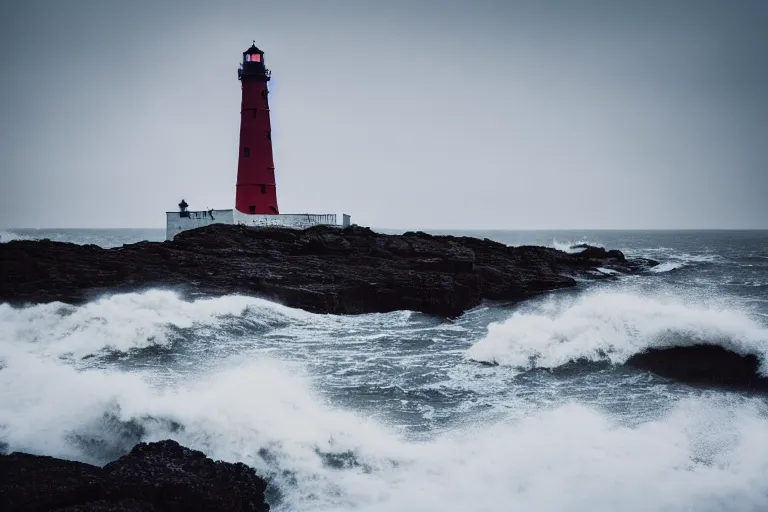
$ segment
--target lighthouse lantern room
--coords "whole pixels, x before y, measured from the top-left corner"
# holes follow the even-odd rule
[[[216,223],[241,224],[252,226],[275,226],[301,229],[317,225],[337,225],[337,214],[280,214],[278,207],[270,116],[268,83],[272,75],[265,65],[264,52],[257,48],[255,42],[245,51],[238,72],[238,79],[241,85],[240,129],[238,151],[238,162],[235,201],[235,208],[231,210],[188,211],[186,201],[182,200],[179,211],[167,212],[167,228],[166,239],[170,240],[179,232]],[[350,216],[343,213],[341,226],[350,226]]]

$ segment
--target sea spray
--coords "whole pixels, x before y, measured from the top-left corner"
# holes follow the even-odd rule
[[[506,320],[488,325],[487,335],[472,346],[466,353],[470,359],[523,368],[553,368],[578,360],[624,363],[629,357],[651,347],[681,346],[702,343],[720,345],[739,354],[756,354],[763,363],[762,372],[767,375],[765,365],[768,353],[768,327],[739,310],[716,305],[692,304],[685,297],[674,297],[601,289],[575,297],[558,297],[515,312]]]
[[[666,261],[650,269],[651,272],[656,273],[662,273],[672,271],[682,268],[686,265],[682,262]]]
[[[599,236],[607,245],[665,262],[685,264],[684,269],[606,281],[510,305],[487,304],[452,320],[407,312],[353,316],[317,315],[246,297],[188,300],[166,291],[113,295],[81,306],[35,305],[22,308],[0,307],[0,450],[22,450],[104,464],[126,452],[135,442],[171,438],[220,459],[246,462],[269,479],[272,510],[367,511],[399,510],[688,511],[767,510],[768,406],[764,396],[689,387],[619,365],[568,365],[560,371],[527,371],[539,362],[549,365],[587,353],[602,361],[622,361],[626,353],[667,342],[688,343],[700,338],[748,350],[767,345],[761,338],[768,321],[765,290],[759,286],[766,268],[764,255],[765,235],[750,234],[742,244],[707,232],[681,241],[664,234],[606,233]],[[489,338],[488,324],[511,327],[524,348],[526,322],[507,324],[514,315],[547,320],[540,343],[528,347],[531,357],[520,367],[482,365],[467,356]],[[501,329],[499,338],[485,346],[490,360],[510,352],[510,336]],[[598,343],[569,345],[594,337]]]
[[[111,295],[81,306],[66,305],[58,302],[16,308],[0,303],[0,340],[18,345],[27,350],[59,356],[69,355],[78,359],[102,350],[125,351],[153,346],[167,346],[178,338],[178,329],[219,325],[227,317],[246,317],[251,327],[281,325],[291,321],[312,319],[312,314],[261,299],[242,296],[233,296],[185,301],[172,291],[152,290],[146,292]]]
[[[554,248],[572,254],[582,252],[585,248],[579,246],[588,245],[598,247],[603,247],[601,244],[589,241],[589,240],[583,238],[576,242],[563,242],[553,239],[550,245]]]
[[[200,376],[173,389],[153,389],[145,375],[89,370],[81,373],[54,361],[32,362],[25,353],[0,372],[0,415],[3,419],[2,440],[13,450],[23,450],[101,463],[133,442],[172,438],[221,460],[245,462],[270,478],[276,510],[414,510],[593,510],[757,510],[768,505],[768,487],[762,477],[768,469],[768,421],[764,404],[749,400],[715,396],[683,399],[656,420],[626,427],[606,413],[582,405],[565,403],[520,419],[473,425],[420,443],[404,440],[387,427],[326,403],[296,371],[272,360],[234,362],[225,370]]]
[[[0,230],[0,243],[5,243],[16,240],[33,240],[34,238],[27,236],[18,234],[10,231]]]

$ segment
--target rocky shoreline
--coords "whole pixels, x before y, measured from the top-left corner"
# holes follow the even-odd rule
[[[384,235],[356,225],[348,228],[316,227],[301,231],[282,228],[255,228],[218,224],[181,233],[171,242],[142,242],[111,249],[51,241],[12,241],[0,245],[0,301],[16,305],[57,301],[78,305],[105,294],[162,287],[177,290],[187,297],[241,294],[257,296],[316,313],[355,314],[408,310],[448,317],[456,316],[486,300],[517,301],[545,291],[575,286],[578,278],[609,278],[609,272],[636,273],[658,264],[648,259],[629,260],[619,251],[586,246],[573,254],[546,247],[527,246],[513,247],[486,239],[431,235],[415,231],[400,235]]]
[[[78,462],[17,452],[0,456],[0,510],[7,512],[33,512],[54,510],[60,512],[178,512],[184,511],[235,512],[243,511],[266,512],[270,508],[265,499],[266,481],[258,476],[253,469],[241,463],[236,464],[210,460],[201,452],[186,448],[171,440],[149,443],[139,443],[128,454],[102,468]]]
[[[576,286],[578,279],[610,279],[613,273],[631,274],[648,270],[658,263],[647,259],[628,260],[620,251],[582,245],[570,253],[541,246],[508,246],[488,239],[430,235],[419,231],[387,236],[356,225],[348,228],[318,227],[303,230],[260,228],[218,224],[181,233],[171,242],[141,242],[111,249],[51,241],[11,241],[0,245],[0,301],[16,305],[57,301],[78,305],[106,294],[160,288],[177,290],[186,298],[235,294],[257,296],[311,312],[339,314],[383,313],[404,309],[451,318],[486,301],[519,301],[546,291]],[[756,356],[742,356],[718,347],[703,346],[651,349],[632,357],[627,364],[677,381],[750,390],[768,389],[768,380],[758,374]]]

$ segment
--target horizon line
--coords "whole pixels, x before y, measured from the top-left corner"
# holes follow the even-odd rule
[[[356,224],[351,224],[361,227],[365,227],[374,230],[423,231],[540,231],[768,231],[768,227],[665,227],[621,228],[550,228],[487,228],[473,227],[469,228],[435,227],[398,227],[364,226]],[[81,227],[0,227],[0,230],[21,230],[52,231],[61,230],[165,230],[165,227]]]

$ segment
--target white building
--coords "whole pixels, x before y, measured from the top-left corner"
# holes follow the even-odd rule
[[[179,212],[166,212],[167,220],[166,240],[172,240],[174,236],[183,231],[215,224],[244,225],[259,227],[283,227],[297,229],[305,229],[312,226],[325,225],[344,227],[351,225],[351,216],[342,213],[342,223],[337,223],[337,214],[246,214],[233,210],[188,211],[186,202],[182,201]]]

